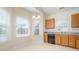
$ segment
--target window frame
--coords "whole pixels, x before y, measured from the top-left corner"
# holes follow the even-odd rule
[[[30,24],[29,19],[22,16],[16,16],[16,33],[16,37],[26,37],[30,36]],[[27,28],[28,32],[29,33],[23,34],[18,34],[17,31],[18,27],[17,29],[17,20],[20,20],[18,19],[17,19],[18,17],[21,18],[22,21],[22,19],[27,22],[26,23],[28,22],[28,26],[27,24],[25,28]],[[21,24],[24,25],[25,25],[25,24]],[[19,24],[19,26],[20,26],[20,25]],[[23,32],[24,32],[24,31],[23,30]]]

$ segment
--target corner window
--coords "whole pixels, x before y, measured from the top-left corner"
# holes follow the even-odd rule
[[[18,16],[16,18],[16,37],[23,37],[31,35],[30,34],[30,27],[29,20],[25,18]]]
[[[0,9],[0,42],[4,42],[7,41],[8,37],[8,25],[9,27],[8,23],[10,22],[8,22],[9,18],[9,16],[8,18],[9,14],[10,13],[6,12],[7,11],[1,8]]]

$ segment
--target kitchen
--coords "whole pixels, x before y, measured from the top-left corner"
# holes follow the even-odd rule
[[[74,8],[74,7],[70,9],[68,8],[61,7],[60,10],[60,12],[52,15],[47,18],[46,17],[45,24],[44,37],[44,41],[45,43],[49,43],[50,38],[49,37],[50,33],[52,36],[53,37],[53,34],[55,38],[54,39],[52,37],[51,41],[53,39],[54,43],[54,44],[64,46],[73,48],[78,49],[79,49],[79,8]],[[49,8],[48,11],[50,9],[50,11],[54,8]],[[56,10],[57,12],[59,11],[57,10]]]
[[[1,17],[0,22],[1,20],[0,25],[1,25],[0,28],[1,32],[0,30],[0,50],[3,51],[13,51],[17,50],[22,51],[27,51],[31,50],[29,51],[35,50],[35,51],[39,50],[40,52],[40,50],[45,51],[71,51],[75,50],[75,51],[79,50],[79,8],[77,7],[3,7],[1,8],[0,9],[0,19]]]
[[[51,58],[56,59],[78,59],[79,55],[79,23],[79,0],[44,0],[11,0],[1,0],[0,3],[0,58],[3,59],[17,59],[15,58],[22,59],[47,59]]]

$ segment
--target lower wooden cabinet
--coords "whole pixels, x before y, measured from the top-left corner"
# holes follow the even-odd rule
[[[55,34],[55,44],[60,45],[66,46],[79,49],[79,36],[75,35],[65,35],[59,34]],[[48,33],[44,33],[44,43],[48,43]]]
[[[47,43],[48,43],[48,34],[46,33],[44,33],[44,42]]]
[[[79,36],[77,36],[76,39],[76,47],[79,51]]]
[[[61,43],[61,41],[60,34],[56,34],[55,37],[55,44],[60,45]]]
[[[61,45],[68,46],[68,35],[61,35]]]
[[[75,48],[76,44],[76,35],[69,35],[69,47]]]

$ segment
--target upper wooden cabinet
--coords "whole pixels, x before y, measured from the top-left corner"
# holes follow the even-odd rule
[[[45,20],[45,28],[48,29],[54,29],[55,27],[55,19],[47,19],[49,20]]]
[[[79,13],[75,14],[74,14],[70,17],[72,17],[71,20],[72,29],[73,28],[79,28]]]
[[[45,27],[46,29],[50,28],[50,20],[45,20]]]

